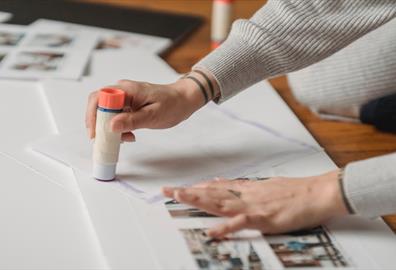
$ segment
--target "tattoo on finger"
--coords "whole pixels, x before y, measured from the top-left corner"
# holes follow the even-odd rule
[[[235,197],[240,198],[241,198],[242,193],[241,192],[230,189],[226,190],[235,196]]]

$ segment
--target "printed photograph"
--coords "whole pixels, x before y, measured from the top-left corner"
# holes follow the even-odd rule
[[[21,40],[24,36],[24,33],[8,31],[0,30],[0,46],[16,46]]]
[[[183,204],[180,203],[175,200],[172,200],[167,202],[166,201],[165,205],[171,217],[176,218],[185,218],[204,217],[208,218],[212,217],[216,217],[216,216],[199,209],[191,207],[191,206]]]
[[[114,35],[108,36],[101,39],[96,49],[119,49],[124,47],[128,44],[130,46],[138,46],[140,42],[139,39],[135,39],[125,35],[116,34]]]
[[[317,227],[316,229],[301,231],[293,233],[273,236],[266,236],[266,239],[269,243],[272,249],[285,268],[310,267],[321,267],[325,268],[332,267],[347,267],[349,264],[344,256],[335,245],[326,231],[323,227]]]
[[[65,56],[63,53],[45,52],[21,52],[16,56],[14,65],[12,63],[12,69],[22,71],[53,71],[58,70]]]
[[[228,269],[237,270],[262,270],[264,269],[262,261],[251,242],[251,241],[244,239],[221,239],[223,240],[212,239],[205,234],[204,229],[182,229],[180,230],[184,237],[191,253],[200,269],[205,270],[230,270]]]
[[[30,42],[29,45],[32,46],[36,46],[52,48],[62,48],[70,46],[73,42],[74,41],[74,37],[64,34],[56,34],[50,33],[52,34],[36,34]]]

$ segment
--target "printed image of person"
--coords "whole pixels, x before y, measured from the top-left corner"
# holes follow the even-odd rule
[[[61,48],[66,47],[71,45],[73,41],[73,37],[68,36],[63,34],[54,34],[50,33],[52,34],[37,34],[32,40],[30,44],[32,46],[37,46],[53,48]]]

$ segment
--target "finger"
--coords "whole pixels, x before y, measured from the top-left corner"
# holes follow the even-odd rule
[[[166,197],[174,199],[174,194],[175,188],[171,187],[162,187],[161,190],[162,194]]]
[[[95,136],[95,132],[96,114],[98,102],[98,92],[96,91],[97,92],[93,92],[89,95],[87,108],[85,121],[86,123],[86,127],[88,130],[88,135],[90,139],[94,138]]]
[[[139,82],[128,80],[122,79],[124,80],[119,80],[116,87],[121,89],[128,93],[125,98],[125,106],[126,106],[130,107],[133,103],[133,97],[138,93],[139,83]]]
[[[247,187],[253,185],[253,181],[242,179],[244,180],[232,179],[233,180],[221,178],[218,178],[213,180],[200,183],[193,187],[208,188],[213,188],[228,189],[232,189],[239,190]]]
[[[127,133],[123,133],[121,136],[121,140],[125,142],[134,142],[136,140],[134,134],[131,132],[125,132]]]
[[[205,180],[201,182],[194,185],[192,186],[195,187],[200,188],[204,188],[209,187],[212,182],[221,182],[230,181],[226,179],[221,177],[216,177],[214,178],[209,180]]]
[[[245,208],[245,203],[243,201],[227,190],[219,189],[188,188],[186,189],[175,189],[173,198],[182,203],[188,204],[206,211],[212,214],[222,216],[231,216],[237,214]]]
[[[215,238],[222,238],[226,236],[226,235],[240,230],[244,228],[249,226],[249,218],[246,214],[241,214],[231,218],[224,223],[223,223],[212,228],[207,231],[208,236]]]
[[[148,106],[144,107],[137,111],[133,112],[124,112],[114,116],[111,122],[110,126],[113,132],[128,132],[140,128],[150,128],[154,127],[153,122],[153,114],[154,114],[152,106]]]

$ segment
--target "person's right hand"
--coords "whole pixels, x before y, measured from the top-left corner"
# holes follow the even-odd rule
[[[111,120],[110,127],[113,132],[118,132],[122,133],[122,141],[134,141],[135,137],[131,131],[141,128],[161,129],[173,127],[187,118],[194,112],[204,105],[202,95],[192,80],[187,80],[181,79],[172,84],[162,85],[134,81],[124,80],[119,81],[117,85],[113,86],[126,92],[126,99],[124,112],[117,115]],[[90,138],[95,138],[95,132],[96,114],[98,102],[98,91],[92,93],[89,97],[86,115],[86,125],[88,132]]]

